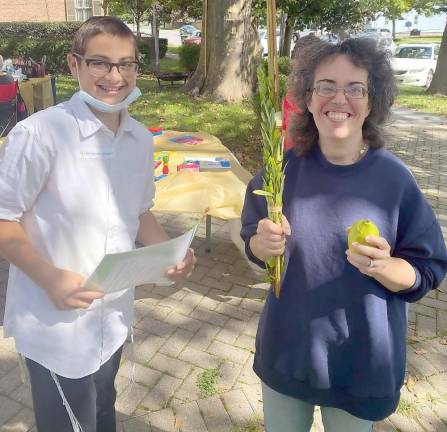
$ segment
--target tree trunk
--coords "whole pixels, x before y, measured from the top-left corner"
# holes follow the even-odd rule
[[[140,26],[140,16],[137,11],[137,13],[134,14],[134,21],[136,25],[136,36],[138,41],[140,41],[141,37]]]
[[[104,16],[107,16],[108,14],[108,9],[109,3],[108,5],[108,0],[103,0],[101,4],[101,8],[102,6]]]
[[[252,0],[209,0],[204,2],[204,21],[202,25],[202,42],[199,63],[193,75],[184,86],[184,90],[191,94],[209,96],[221,101],[239,101],[252,95],[256,79],[256,70],[260,57],[260,45],[255,27],[252,21]]]
[[[295,19],[291,18],[288,14],[285,25],[285,29],[281,43],[280,56],[284,56],[289,57],[291,52],[291,45],[295,23]]]
[[[428,90],[429,93],[434,94],[438,93],[440,94],[447,95],[447,23],[446,25],[443,34],[435,73],[432,81],[430,86]]]
[[[159,21],[157,15],[156,7],[152,7],[152,21],[151,25],[153,41],[153,53],[150,48],[150,53],[149,70],[154,73],[159,73]]]
[[[392,39],[395,40],[396,36],[396,20],[394,19],[392,19]]]

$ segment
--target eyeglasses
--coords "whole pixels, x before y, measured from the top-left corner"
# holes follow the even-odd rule
[[[139,64],[138,61],[127,61],[116,63],[106,61],[97,59],[87,59],[78,54],[74,53],[73,55],[80,59],[84,61],[90,73],[94,76],[99,78],[104,76],[111,72],[114,66],[116,67],[119,73],[124,76],[128,76],[136,74],[138,71]]]
[[[364,98],[368,93],[368,89],[364,86],[359,84],[355,84],[344,87],[337,87],[330,83],[321,83],[323,84],[318,84],[310,91],[315,91],[317,95],[326,98],[330,98],[335,97],[338,91],[341,90],[347,98],[352,99],[359,99]]]

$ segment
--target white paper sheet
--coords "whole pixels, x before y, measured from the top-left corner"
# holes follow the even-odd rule
[[[196,224],[192,229],[180,236],[169,240],[165,242],[144,247],[127,252],[108,254],[105,255],[95,270],[86,282],[85,287],[88,289],[99,289],[108,294],[132,287],[148,283],[169,284],[173,282],[164,276],[167,268],[181,262],[185,256],[195,234],[198,226]]]

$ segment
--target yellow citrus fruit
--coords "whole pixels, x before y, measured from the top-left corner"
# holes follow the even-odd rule
[[[379,231],[377,226],[371,220],[367,219],[360,219],[353,224],[350,228],[348,232],[348,246],[350,250],[352,245],[355,241],[357,243],[367,245],[366,237],[370,235],[379,236]]]

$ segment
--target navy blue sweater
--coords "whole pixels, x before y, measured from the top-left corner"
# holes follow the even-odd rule
[[[415,302],[440,284],[447,270],[447,254],[441,230],[432,210],[419,189],[411,173],[400,160],[384,149],[371,150],[357,163],[347,166],[333,165],[325,159],[317,147],[306,157],[298,157],[290,150],[286,155],[287,161],[283,211],[290,223],[292,232],[286,247],[286,264],[279,301],[271,292],[268,297],[258,326],[254,371],[266,384],[277,391],[317,405],[341,408],[358,417],[374,421],[383,419],[395,410],[404,379],[406,354],[407,302]],[[416,269],[417,279],[414,287],[399,293],[392,293],[373,278],[362,274],[346,259],[347,237],[345,229],[361,218],[369,218],[375,222],[381,234],[390,243],[392,256],[404,258]],[[262,187],[262,179],[259,173],[248,185],[242,217],[241,237],[245,240],[247,254],[252,261],[263,265],[252,253],[248,245],[249,239],[255,234],[258,221],[267,215],[265,199],[251,192]]]

